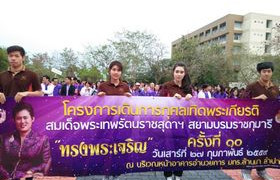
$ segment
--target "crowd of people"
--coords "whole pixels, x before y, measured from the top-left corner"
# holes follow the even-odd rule
[[[42,77],[41,86],[44,96],[93,96],[98,94],[99,85],[106,81],[98,81],[93,83],[88,81],[80,80],[75,77],[65,77],[64,80],[60,80],[57,78],[51,78],[46,75]],[[200,85],[192,86],[192,93],[194,98],[198,98],[221,99],[236,99],[241,98],[246,88],[242,88],[234,87],[232,88],[224,86],[220,84],[216,85],[203,84],[205,85]],[[138,82],[134,83],[124,82],[129,86],[129,90],[132,96],[160,96],[160,92],[162,89],[163,85],[161,84]]]
[[[257,65],[257,71],[260,77],[258,81],[248,85],[246,89],[231,88],[221,85],[211,85],[205,84],[201,86],[196,86],[192,85],[187,69],[186,64],[179,62],[173,66],[172,75],[173,79],[161,85],[153,83],[148,83],[138,82],[134,83],[126,82],[121,79],[123,67],[120,61],[112,61],[108,68],[109,79],[106,81],[101,81],[94,83],[85,81],[81,81],[74,77],[66,77],[63,82],[59,82],[58,78],[51,78],[48,76],[42,76],[41,84],[36,73],[25,69],[24,63],[25,57],[25,52],[23,48],[19,46],[10,46],[7,50],[9,65],[9,70],[0,73],[0,103],[3,104],[6,102],[6,97],[14,97],[16,102],[20,102],[23,97],[30,96],[91,96],[96,95],[101,96],[110,95],[131,97],[132,96],[151,96],[172,97],[189,100],[192,98],[217,99],[236,99],[241,98],[260,99],[264,100],[269,99],[276,99],[280,97],[279,89],[271,80],[274,69],[273,63],[269,62],[262,62]],[[8,168],[3,162],[4,157],[15,156],[19,161],[24,158],[30,161],[37,157],[22,157],[20,147],[16,147],[13,154],[1,147],[3,139],[0,138],[0,179],[4,179],[28,177],[33,177],[37,173],[44,175],[48,173],[46,169],[50,169],[48,161],[42,163],[41,168],[33,170],[28,166],[17,165],[15,160]],[[20,112],[24,111],[30,118],[30,128],[21,130],[22,132],[18,137],[19,142],[25,143],[24,140],[30,138],[31,130],[33,120],[32,110],[28,113],[25,109],[21,109]],[[173,180],[173,175],[175,180],[180,180],[184,171],[164,171],[165,180]],[[273,178],[269,176],[264,168],[258,168],[257,172],[259,176],[266,180],[272,180]],[[251,175],[251,168],[241,170],[243,180],[252,180]],[[15,118],[16,123],[23,124],[23,118]],[[118,180],[120,174],[112,174],[113,180]],[[102,180],[109,180],[111,176],[104,176]],[[30,148],[30,144],[24,144],[26,149]],[[38,153],[43,154],[43,152]]]

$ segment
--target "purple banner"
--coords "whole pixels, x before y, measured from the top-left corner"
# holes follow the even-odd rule
[[[55,97],[25,98],[22,104],[17,104],[10,98],[5,104],[0,106],[0,132],[1,136],[0,173],[19,178],[29,171],[52,175],[73,176],[98,175],[102,174],[115,175],[132,172],[159,171],[217,169],[236,169],[262,167],[280,168],[280,101],[236,100],[203,100],[193,99],[189,101],[163,97],[121,97],[113,96],[95,97]],[[34,118],[29,121],[26,112],[31,112],[23,108],[29,103],[34,109]],[[29,132],[22,142],[21,142],[24,132]]]

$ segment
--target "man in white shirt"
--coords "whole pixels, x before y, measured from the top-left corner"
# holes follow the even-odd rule
[[[212,97],[211,94],[210,90],[211,92],[211,86],[206,84],[202,86],[202,90],[200,90],[198,94],[198,98],[209,99],[213,98]]]
[[[44,75],[42,80],[41,87],[44,94],[44,96],[53,96],[53,92],[55,87],[51,82],[50,84],[50,77],[46,75]]]

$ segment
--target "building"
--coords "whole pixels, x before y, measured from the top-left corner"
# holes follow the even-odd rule
[[[271,54],[275,53],[271,47],[270,43],[272,38],[276,36],[276,30],[275,28],[276,24],[280,24],[280,16],[269,15],[263,14],[253,13],[249,13],[243,16],[241,15],[229,14],[203,27],[172,42],[172,52],[183,38],[186,39],[192,39],[194,38],[198,40],[200,45],[215,43],[219,43],[223,46],[225,50],[225,54],[230,57],[234,54],[239,52],[242,46],[247,49],[250,53],[260,55],[267,54],[265,53]],[[235,62],[230,58],[228,58],[233,66]]]
[[[269,15],[253,13],[249,13],[244,16],[243,20],[243,24],[241,28],[242,30],[241,41],[244,45],[250,52],[254,54],[261,55],[268,53],[269,54],[273,54],[275,53],[271,47],[270,43],[273,37],[275,37],[276,33],[276,29],[275,28],[277,24],[280,24],[280,16]]]

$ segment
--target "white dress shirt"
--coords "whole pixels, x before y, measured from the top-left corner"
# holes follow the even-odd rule
[[[44,95],[49,96],[53,96],[53,92],[55,87],[52,83],[50,83],[47,85],[43,83],[41,83],[41,87],[44,94]]]

